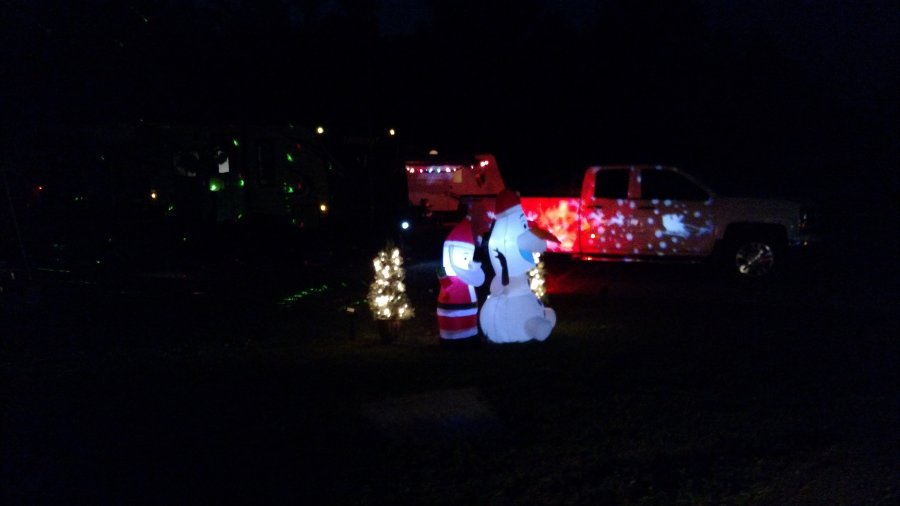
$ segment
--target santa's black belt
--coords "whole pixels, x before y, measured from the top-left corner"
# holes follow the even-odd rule
[[[473,309],[477,309],[477,302],[470,303],[458,303],[454,304],[438,303],[437,306],[438,308],[448,310]]]

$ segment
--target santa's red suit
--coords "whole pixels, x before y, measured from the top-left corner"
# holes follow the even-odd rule
[[[474,287],[466,283],[456,276],[445,276],[440,279],[441,286],[437,306],[437,314],[440,337],[444,339],[461,339],[476,336],[478,332],[477,321],[477,300]]]

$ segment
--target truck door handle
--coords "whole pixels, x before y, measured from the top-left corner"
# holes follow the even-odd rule
[[[655,209],[655,206],[653,205],[646,205],[642,206],[638,206],[638,209],[643,210],[650,210]]]
[[[587,208],[594,209],[602,209],[602,205],[589,205],[591,206],[587,206]]]

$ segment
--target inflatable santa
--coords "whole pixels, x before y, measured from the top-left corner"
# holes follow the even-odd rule
[[[440,337],[443,342],[460,342],[478,335],[478,322],[477,318],[478,306],[474,288],[482,285],[484,281],[484,273],[479,262],[472,261],[475,251],[471,221],[467,217],[455,226],[443,244],[443,273],[440,277],[440,290],[437,303],[437,315]]]
[[[490,285],[490,294],[481,309],[480,320],[482,331],[490,341],[498,343],[523,342],[531,340],[543,341],[549,336],[556,322],[556,314],[551,308],[545,308],[529,286],[527,272],[535,266],[534,254],[544,252],[548,241],[559,242],[552,235],[528,222],[516,193],[510,190],[503,190],[497,196],[495,222],[488,241],[491,263],[495,273]]]

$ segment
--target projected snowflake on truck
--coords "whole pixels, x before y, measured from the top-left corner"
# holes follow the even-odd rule
[[[584,253],[639,255],[692,255],[705,250],[713,238],[714,222],[704,212],[703,208],[709,206],[712,202],[692,203],[652,200],[648,201],[621,199],[609,202],[601,208],[597,207],[580,210],[580,200],[573,198],[522,197],[522,205],[529,220],[552,233],[560,240],[560,244],[551,244],[549,251],[565,253],[580,251]]]

